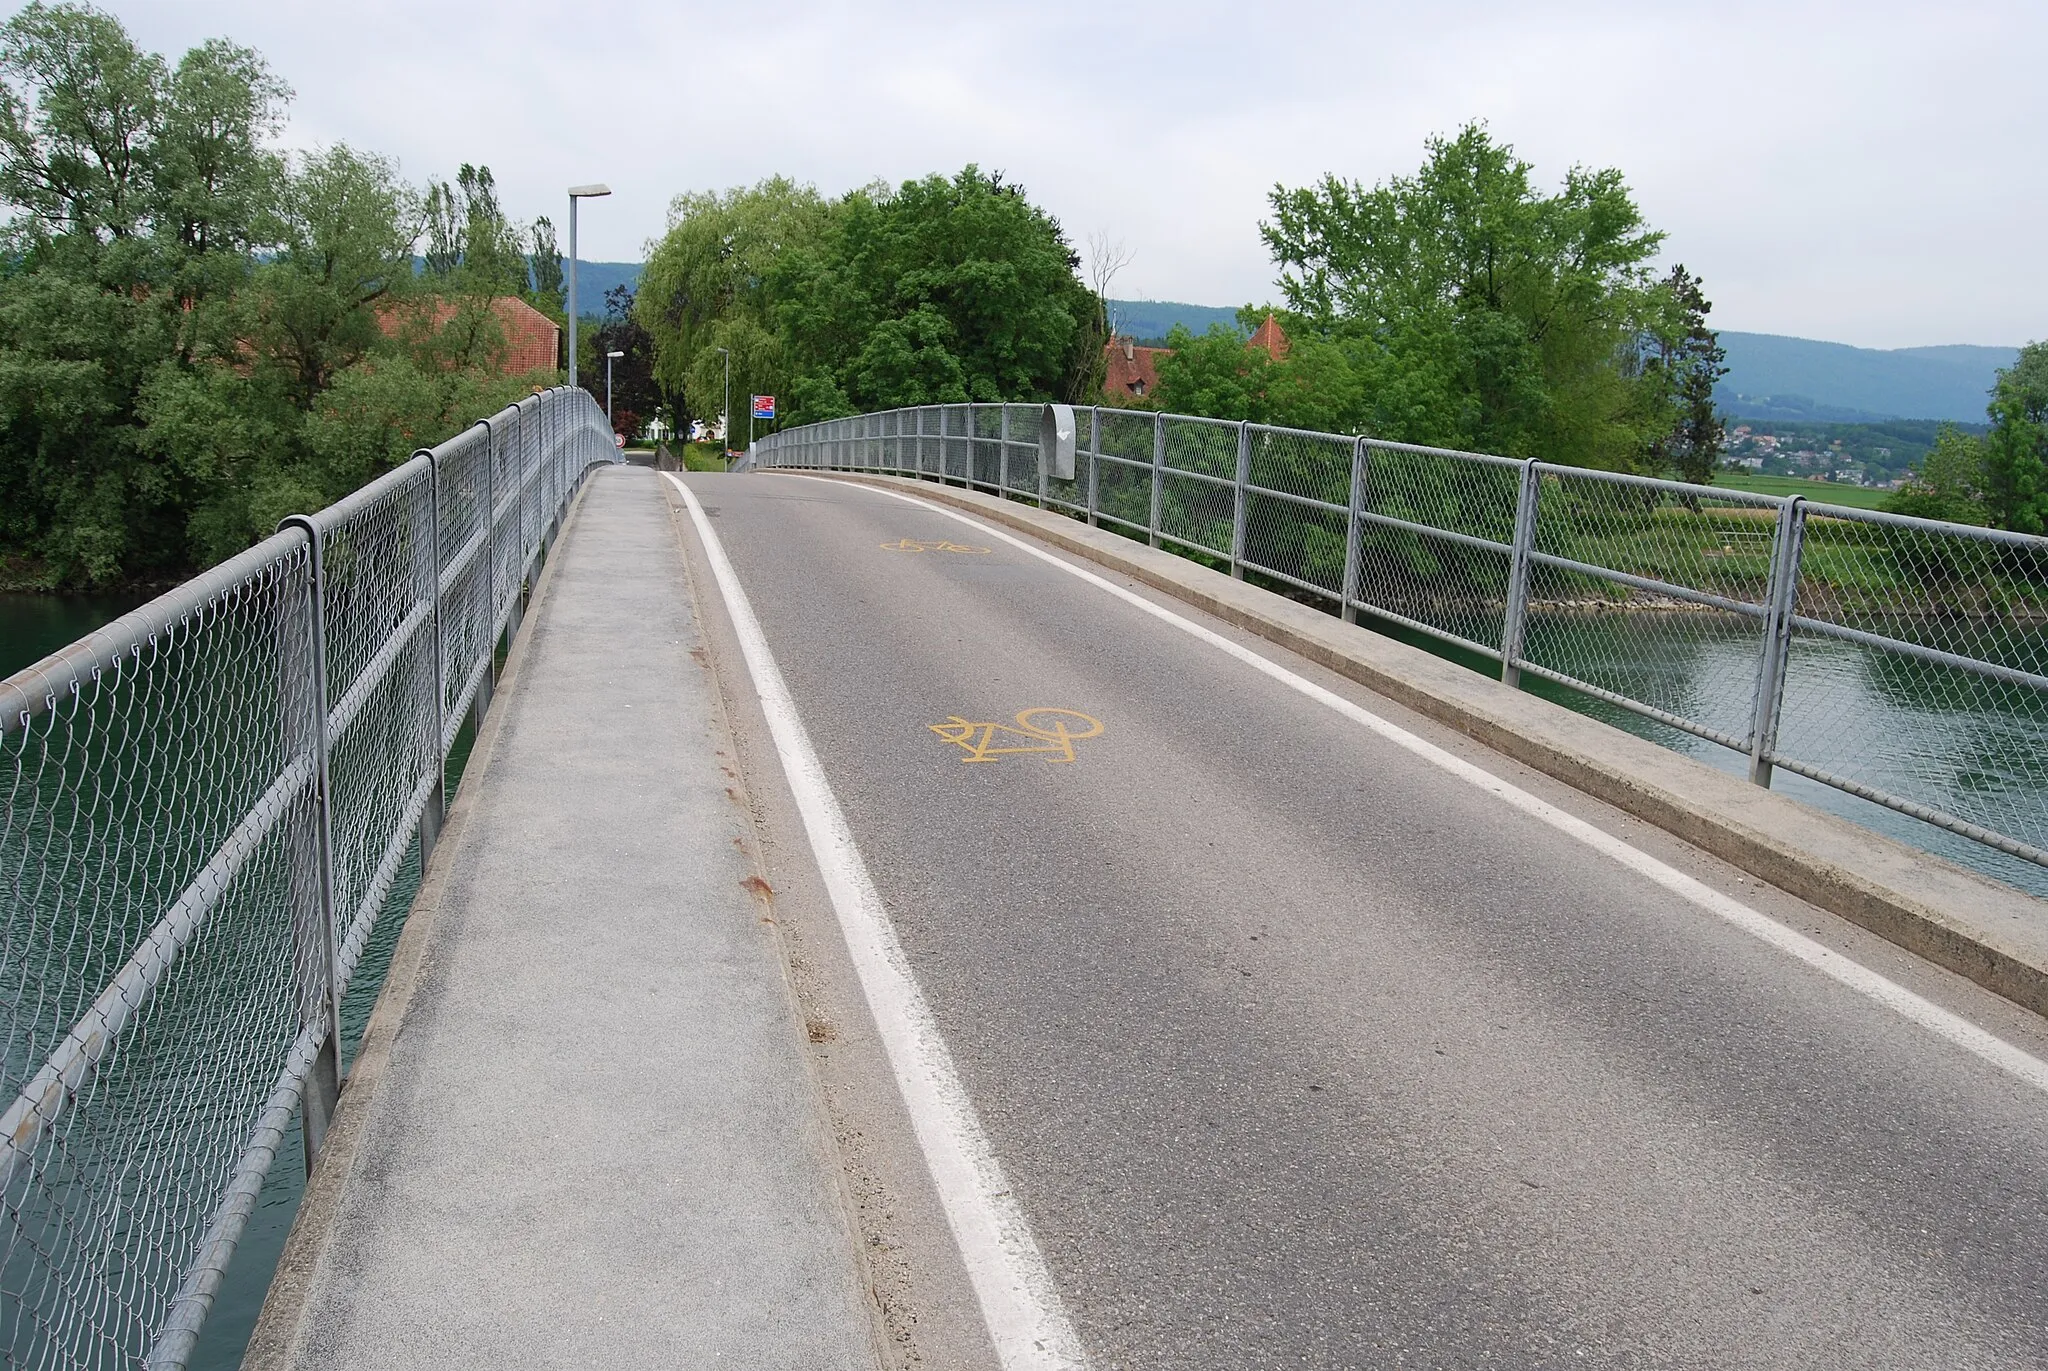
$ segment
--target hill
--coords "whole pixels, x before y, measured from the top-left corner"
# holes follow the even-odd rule
[[[604,294],[619,285],[636,286],[644,265],[639,263],[599,262],[577,259],[577,292],[581,306],[580,315],[586,317],[604,315]],[[425,271],[425,259],[415,254],[414,267],[416,273]]]
[[[1793,421],[1868,423],[1891,419],[1982,421],[1996,370],[2014,363],[2016,348],[1956,345],[1880,350],[1778,335],[1724,331],[1719,334],[1730,370],[1716,392],[1722,406],[1733,418]]]
[[[1163,340],[1177,323],[1197,334],[1205,333],[1215,323],[1233,329],[1239,329],[1236,308],[1212,307],[1173,302],[1117,300],[1107,300],[1116,331],[1142,340]]]
[[[597,262],[577,259],[577,293],[582,317],[604,314],[604,294],[619,285],[635,287],[642,270],[641,263]]]

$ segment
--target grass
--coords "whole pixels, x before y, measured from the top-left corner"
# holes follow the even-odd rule
[[[1868,509],[1880,509],[1893,492],[1882,489],[1794,477],[1721,472],[1716,474],[1715,486],[1739,491],[1783,497],[1801,495],[1811,501]]]
[[[724,458],[719,443],[690,442],[683,445],[681,454],[686,470],[696,472],[725,472],[728,464]]]

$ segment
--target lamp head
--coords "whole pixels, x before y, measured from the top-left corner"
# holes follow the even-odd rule
[[[568,192],[569,198],[592,198],[608,196],[612,193],[608,185],[601,183],[593,183],[585,185],[569,187]]]
[[[609,358],[620,358],[625,355],[623,351],[608,351],[605,355]]]

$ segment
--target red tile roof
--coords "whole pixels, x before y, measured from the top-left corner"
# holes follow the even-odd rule
[[[1170,353],[1171,349],[1137,346],[1130,337],[1116,336],[1105,347],[1107,364],[1104,388],[1106,394],[1143,398],[1157,391],[1158,384],[1156,357]]]
[[[525,301],[515,297],[494,297],[489,304],[505,338],[505,353],[498,367],[501,375],[521,375],[532,371],[557,369],[560,364],[560,327]],[[380,326],[388,336],[397,332],[409,318],[419,317],[420,301],[406,301],[379,311]],[[432,326],[438,330],[456,315],[458,304],[443,297],[430,297]]]
[[[1152,394],[1158,389],[1157,358],[1171,354],[1172,349],[1137,346],[1130,336],[1117,335],[1105,344],[1106,368],[1104,394],[1143,398]],[[1263,350],[1274,362],[1285,360],[1290,347],[1290,340],[1274,315],[1270,312],[1247,342],[1247,349]]]
[[[1273,361],[1283,361],[1286,357],[1291,343],[1273,313],[1269,313],[1247,343],[1248,348],[1264,350]]]

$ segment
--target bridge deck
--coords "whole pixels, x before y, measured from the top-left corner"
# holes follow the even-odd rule
[[[565,533],[491,717],[407,936],[418,965],[401,965],[349,1093],[330,1166],[317,1177],[249,1365],[317,1367],[873,1366],[871,1321],[801,1030],[766,904],[753,890],[752,831],[731,775],[732,755],[667,511],[651,471],[622,467],[597,473]]]
[[[2039,1018],[1268,643],[942,509],[849,483],[784,475],[688,477],[702,510],[681,543],[697,606],[679,574],[672,491],[647,472],[599,476],[569,532],[444,853],[415,1000],[367,1101],[343,1104],[355,1151],[310,1288],[296,1364],[670,1365],[1063,1367],[1066,1333],[1101,1367],[1420,1366],[2015,1368],[2048,1365],[2048,1038]],[[769,927],[741,892],[756,835],[802,1010],[792,1010]],[[976,1203],[1029,1229],[977,1228]]]

